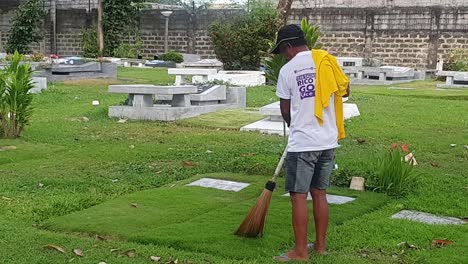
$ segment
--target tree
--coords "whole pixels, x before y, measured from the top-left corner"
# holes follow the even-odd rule
[[[43,17],[45,16],[45,12],[42,7],[42,0],[30,0],[24,4],[20,5],[15,14],[6,47],[7,53],[13,53],[17,51],[22,54],[31,53],[30,44],[40,42],[43,38],[41,30],[41,25],[43,25]]]
[[[138,16],[143,8],[145,0],[105,0],[103,3],[103,19],[104,41],[104,54],[112,56],[116,48],[118,48],[126,34],[135,34],[138,23]]]
[[[277,9],[284,26],[287,22],[287,19],[290,13],[291,8],[293,1],[294,0],[279,0],[277,7]]]
[[[209,29],[209,33],[214,49],[216,56],[224,65],[225,69],[234,70],[258,70],[263,53],[269,50],[269,43],[274,40],[280,24],[277,13],[274,7],[269,5],[264,1],[256,1],[257,3],[253,5],[251,11],[244,14],[234,19],[227,21],[218,21],[212,24]]]

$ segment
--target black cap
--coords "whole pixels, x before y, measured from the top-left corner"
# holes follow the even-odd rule
[[[299,25],[293,24],[284,26],[278,31],[276,44],[274,48],[272,49],[271,53],[275,54],[279,54],[280,52],[280,46],[284,43],[288,43],[286,42],[291,41],[304,40],[304,33]]]

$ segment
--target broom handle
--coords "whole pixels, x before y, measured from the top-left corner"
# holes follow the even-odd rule
[[[278,163],[276,168],[272,179],[270,180],[274,182],[275,182],[280,172],[282,167],[283,167],[284,162],[287,155],[287,145]]]

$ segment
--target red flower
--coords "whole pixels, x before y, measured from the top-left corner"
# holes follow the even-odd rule
[[[394,143],[391,145],[392,150],[396,150],[398,148],[398,144]]]
[[[60,57],[58,55],[52,54],[49,56],[51,59],[57,59]]]
[[[409,148],[407,144],[406,143],[402,145],[401,148],[404,153],[405,153],[409,152]]]

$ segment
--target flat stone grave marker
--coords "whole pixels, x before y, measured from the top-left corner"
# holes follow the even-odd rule
[[[448,217],[438,216],[432,214],[416,211],[407,210],[403,210],[391,216],[392,219],[404,219],[412,221],[424,223],[428,224],[441,225],[461,225],[466,223],[462,220],[457,218],[452,217]]]
[[[392,90],[417,90],[414,88],[400,87],[390,87],[387,89]]]
[[[238,192],[245,188],[249,186],[251,184],[245,183],[232,181],[224,180],[209,178],[202,178],[198,180],[186,185],[187,186],[198,186],[208,188],[213,188],[226,191],[231,191]]]
[[[339,204],[337,205],[345,204],[351,202],[355,200],[355,198],[351,197],[337,195],[327,194],[326,196],[329,204]],[[307,199],[308,200],[313,200],[309,192]],[[291,194],[287,193],[282,196],[291,196],[289,195]]]

